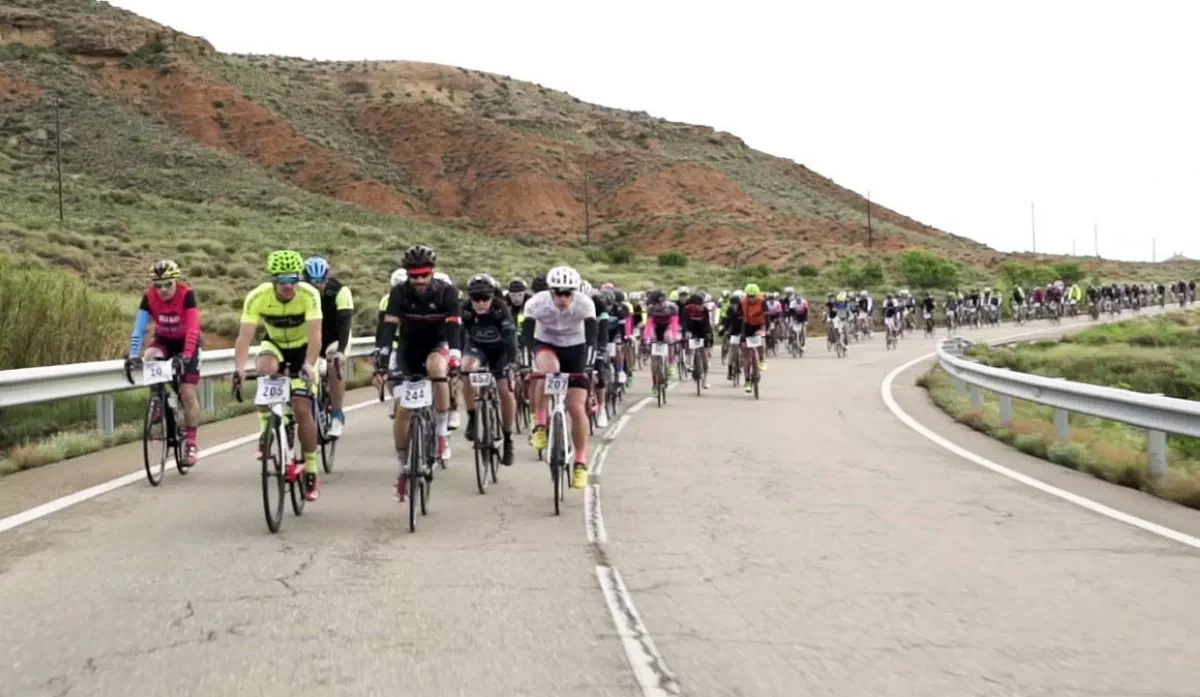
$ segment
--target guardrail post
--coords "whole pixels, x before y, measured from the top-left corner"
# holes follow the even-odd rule
[[[207,413],[213,413],[215,406],[214,384],[213,379],[205,378],[201,380],[198,392],[199,402],[203,411]]]
[[[115,400],[111,394],[102,394],[97,396],[96,401],[96,418],[97,426],[103,434],[112,434],[115,429]]]
[[[1000,416],[1001,422],[1006,426],[1011,425],[1013,418],[1012,399],[1010,395],[1000,394],[998,396]]]
[[[958,392],[963,393],[967,392],[967,385],[965,381],[957,377],[953,377],[952,380],[954,387]]]
[[[1158,430],[1148,430],[1148,445],[1149,465],[1152,476],[1156,481],[1162,481],[1166,477],[1168,465],[1168,451],[1166,433]]]
[[[1054,412],[1054,422],[1057,439],[1061,441],[1069,441],[1069,413],[1066,409],[1056,408]]]
[[[979,387],[972,384],[969,388],[970,403],[972,408],[976,410],[981,410],[983,406],[983,402],[982,393]]]

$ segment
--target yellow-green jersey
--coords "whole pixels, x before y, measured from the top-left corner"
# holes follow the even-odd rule
[[[287,301],[280,300],[275,293],[274,283],[269,281],[253,289],[245,298],[241,319],[241,324],[265,325],[268,340],[280,349],[297,348],[308,344],[308,322],[312,320],[322,320],[321,293],[316,287],[304,282],[297,283],[295,295]]]

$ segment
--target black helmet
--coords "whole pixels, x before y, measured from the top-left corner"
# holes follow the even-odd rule
[[[405,252],[403,260],[403,266],[407,268],[434,267],[436,263],[437,256],[435,251],[427,246],[418,244],[409,247]]]
[[[532,289],[534,293],[545,291],[549,289],[546,274],[540,274],[534,278],[532,285]]]
[[[704,300],[702,295],[698,292],[694,292],[688,297],[687,302],[689,304],[703,304]]]
[[[620,303],[624,303],[626,300],[626,293],[622,290],[614,290],[614,298],[615,302]]]
[[[509,282],[507,286],[509,293],[523,293],[527,291],[527,287],[525,281],[520,278],[514,278]]]
[[[665,301],[666,297],[664,292],[658,288],[647,292],[647,301],[651,304],[659,304]]]
[[[471,277],[468,283],[467,288],[468,294],[473,297],[492,296],[495,294],[497,284],[490,275],[481,273]]]

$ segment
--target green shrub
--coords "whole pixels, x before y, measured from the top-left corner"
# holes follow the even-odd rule
[[[634,258],[633,250],[627,246],[616,246],[608,249],[608,255],[612,264],[628,264],[632,262]]]
[[[797,270],[797,274],[802,277],[807,278],[812,278],[819,275],[819,270],[810,265],[802,265]]]
[[[960,275],[958,267],[951,262],[921,250],[912,250],[904,253],[900,258],[899,267],[900,272],[910,286],[928,289],[941,289],[948,290],[956,288],[960,281]]]
[[[657,259],[659,266],[668,267],[683,267],[687,266],[689,259],[685,253],[673,250],[659,254]]]

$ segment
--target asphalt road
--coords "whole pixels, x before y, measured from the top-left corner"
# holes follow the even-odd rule
[[[326,478],[323,498],[298,519],[288,511],[279,536],[265,531],[252,445],[207,458],[185,479],[173,475],[157,490],[141,481],[0,535],[0,695],[907,695],[1200,696],[1200,556],[1188,548],[1111,520],[976,467],[909,430],[887,410],[879,396],[880,381],[896,366],[933,350],[933,341],[912,337],[890,352],[878,336],[838,361],[816,340],[804,360],[772,359],[757,402],[714,375],[713,388],[698,399],[687,384],[674,390],[667,408],[646,405],[626,420],[605,454],[589,544],[582,492],[570,491],[565,515],[553,516],[549,476],[520,438],[517,462],[484,497],[476,493],[468,443],[456,434],[454,461],[436,480],[430,513],[414,535],[407,531],[406,511],[390,497],[394,466],[386,410],[376,405],[351,413],[336,473]],[[596,565],[618,569],[660,659],[648,671],[627,654],[630,641],[598,585]],[[136,469],[141,454],[125,448],[51,467]],[[1129,501],[1195,527],[1197,515],[1123,491]],[[4,480],[34,498],[33,472]],[[973,341],[1041,327],[966,332]],[[937,412],[927,415],[941,430],[957,429]],[[644,373],[627,405],[648,393]],[[1024,457],[1000,448],[988,457]],[[907,391],[915,370],[896,383]]]

